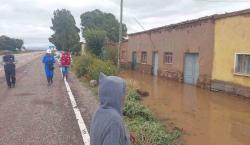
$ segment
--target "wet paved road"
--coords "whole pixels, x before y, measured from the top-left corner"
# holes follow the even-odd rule
[[[41,63],[40,57],[33,61],[19,68],[17,72],[17,84],[15,89],[7,89],[3,76],[0,76],[0,144],[3,145],[78,145],[82,144],[81,135],[70,103],[68,97],[64,84],[57,68],[56,71],[56,75],[53,86],[48,87],[44,75],[43,67]]]
[[[143,99],[143,103],[155,112],[157,116],[163,123],[168,124],[175,123],[179,128],[183,128],[185,134],[183,138],[185,145],[250,145],[250,99],[244,99],[228,95],[224,93],[212,92],[176,82],[167,80],[162,78],[158,78],[130,71],[121,72],[121,75],[131,81],[136,86],[150,92],[150,96]]]

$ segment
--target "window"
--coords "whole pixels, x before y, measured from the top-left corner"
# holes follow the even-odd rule
[[[126,51],[123,50],[122,53],[121,58],[124,59],[126,58]]]
[[[250,77],[250,54],[236,54],[236,60],[235,64],[236,62],[235,67],[235,73],[242,75],[249,75]]]
[[[164,55],[164,64],[172,64],[173,62],[173,53],[171,52],[165,52]]]
[[[141,63],[147,63],[147,52],[142,52],[141,55]]]

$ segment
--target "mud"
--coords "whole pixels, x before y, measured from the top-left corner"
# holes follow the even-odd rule
[[[128,71],[124,71],[119,75],[125,78],[136,87],[149,92],[149,96],[143,99],[143,103],[153,111],[162,123],[163,123],[168,127],[172,125],[176,126],[184,131],[183,139],[186,145],[250,145],[250,99],[244,99],[234,96],[219,92],[211,92],[207,90],[197,88],[193,86],[183,84],[173,81],[167,80],[163,78],[152,77],[151,75],[142,74],[137,72]]]

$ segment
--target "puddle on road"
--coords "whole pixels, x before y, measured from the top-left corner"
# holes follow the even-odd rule
[[[244,99],[218,92],[212,92],[202,89],[161,78],[154,77],[136,72],[130,71],[124,71],[119,75],[130,81],[138,87],[149,92],[149,97],[143,98],[143,104],[149,107],[163,123],[168,124],[172,121],[178,128],[182,128],[185,132],[183,138],[185,145],[250,145],[250,99]]]

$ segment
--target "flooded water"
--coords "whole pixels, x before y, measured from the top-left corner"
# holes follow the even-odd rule
[[[250,145],[250,99],[244,99],[218,92],[211,92],[207,90],[197,88],[193,86],[183,84],[173,81],[167,80],[163,78],[152,77],[151,75],[147,75],[131,71],[124,71],[119,75],[133,82],[138,87],[149,92],[151,95],[143,99],[143,103],[153,111],[161,122],[167,125],[172,123],[184,130],[184,134],[183,138],[185,145]]]

